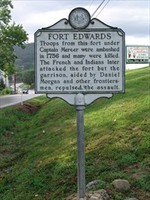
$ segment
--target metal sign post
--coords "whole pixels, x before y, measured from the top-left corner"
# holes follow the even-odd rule
[[[84,99],[84,95],[79,93],[79,94],[76,95],[76,102],[77,120],[77,143],[78,161],[78,191],[79,199],[81,199],[85,197],[85,159],[84,142],[84,111],[85,107],[84,105],[85,103]]]
[[[84,111],[85,107],[83,106],[76,106],[77,116],[77,143],[78,151],[77,149],[78,153],[78,191],[79,199],[85,197],[85,159],[84,142]]]

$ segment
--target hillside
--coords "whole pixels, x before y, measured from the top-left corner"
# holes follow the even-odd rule
[[[19,47],[15,47],[15,55],[17,56],[16,63],[19,66],[23,66],[24,68],[25,69],[30,68],[34,66],[34,43],[30,43],[25,45],[27,46],[23,49]]]
[[[74,107],[59,99],[47,99],[44,95],[27,102],[23,106],[19,105],[0,110],[0,171],[0,199],[3,200],[64,200],[70,195],[77,192],[77,168],[76,119],[76,111]],[[125,94],[116,94],[112,99],[100,99],[85,108],[85,127],[86,181],[88,183],[96,179],[105,181],[105,187],[114,200],[124,200],[125,196],[133,196],[140,200],[150,200],[150,103],[150,70],[148,67],[137,70],[131,70],[126,72],[126,90]],[[130,181],[132,187],[130,192],[118,193],[110,183],[116,178],[124,178]]]

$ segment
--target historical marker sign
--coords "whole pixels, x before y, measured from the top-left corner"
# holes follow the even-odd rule
[[[74,17],[76,20],[71,22],[71,27],[66,21],[66,28],[61,29],[48,27],[43,29],[38,30],[35,34],[35,45],[36,53],[35,57],[36,65],[36,93],[61,94],[75,94],[80,93],[84,94],[109,93],[113,93],[124,92],[124,87],[125,49],[125,45],[124,32],[120,29],[111,27],[107,25],[106,28],[96,28],[91,24],[92,28],[84,28],[80,29],[76,28],[72,29],[72,26],[77,26],[77,19],[79,19],[74,15],[77,13],[69,15],[71,19]],[[99,23],[101,22],[97,20]]]
[[[63,19],[52,26],[38,30],[35,34],[35,57],[36,93],[47,93],[49,98],[57,97],[62,98],[72,105],[76,105],[77,115],[77,126],[78,162],[78,185],[79,199],[83,199],[85,196],[85,173],[84,138],[84,111],[85,105],[89,104],[96,99],[102,97],[110,98],[113,93],[124,92],[125,55],[125,34],[121,29],[108,26],[97,19],[91,19],[88,11],[83,8],[74,8],[69,15],[69,20]]]

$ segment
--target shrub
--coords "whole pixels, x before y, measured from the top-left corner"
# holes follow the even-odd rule
[[[7,87],[5,88],[1,91],[1,93],[2,95],[11,94],[13,93],[12,89]]]

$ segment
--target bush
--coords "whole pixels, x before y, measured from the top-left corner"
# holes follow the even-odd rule
[[[14,93],[13,92],[11,88],[6,88],[2,90],[1,93],[3,95],[10,94]]]

